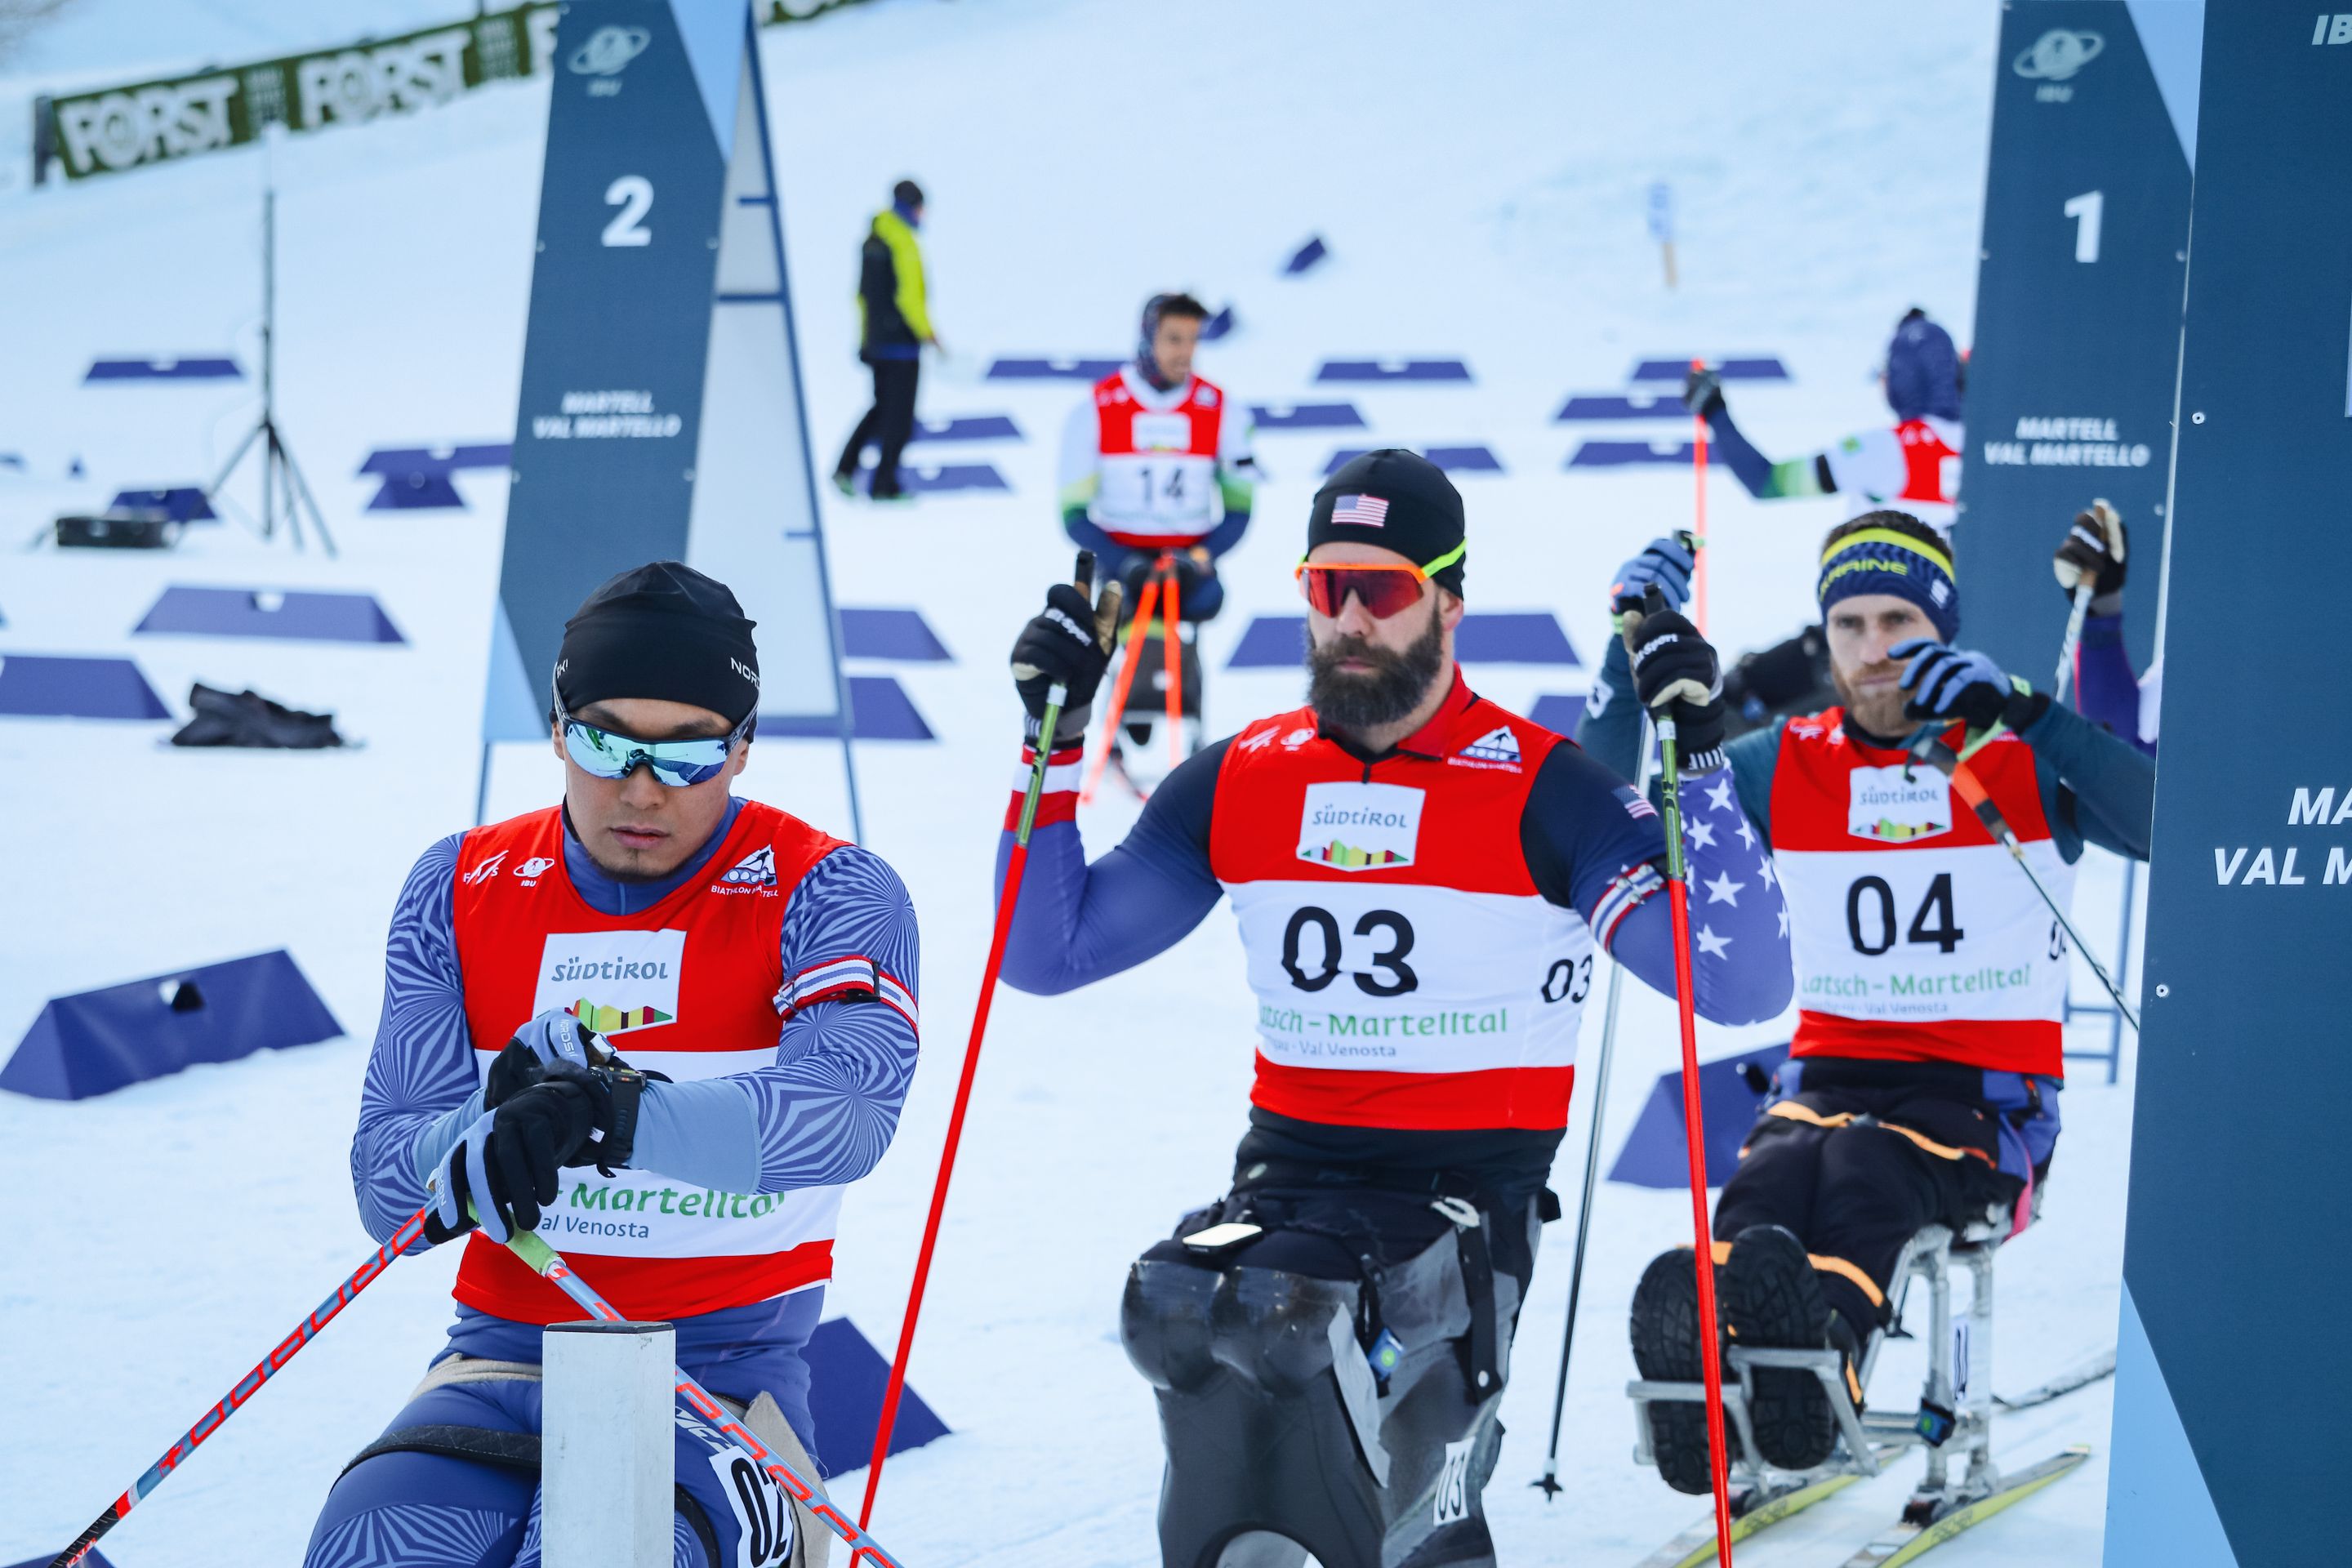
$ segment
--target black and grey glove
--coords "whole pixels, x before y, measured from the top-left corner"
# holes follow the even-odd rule
[[[1713,368],[1695,368],[1686,374],[1682,396],[1686,408],[1695,415],[1709,420],[1726,409],[1720,374]]]
[[[526,1038],[517,1037],[503,1049],[485,1079],[484,1111],[444,1161],[436,1179],[436,1207],[426,1225],[427,1239],[436,1245],[475,1227],[478,1215],[486,1233],[502,1243],[514,1230],[536,1228],[542,1206],[555,1200],[562,1168],[594,1166],[609,1176],[631,1159],[639,1103],[646,1078],[604,1049],[604,1066],[587,1068],[565,1058],[543,1062]],[[583,1029],[601,1047],[603,1039]]]
[[[1643,611],[1623,615],[1622,625],[1638,700],[1646,709],[1674,720],[1682,765],[1695,773],[1720,765],[1726,723],[1718,656],[1688,618],[1670,608],[1661,589],[1654,583],[1646,588]]]
[[[2053,558],[2053,574],[2070,599],[2085,580],[2094,584],[2093,613],[2110,616],[2119,609],[2127,567],[2127,530],[2121,517],[2105,500],[2096,500],[2089,510],[2077,514]]]
[[[1091,701],[1108,663],[1121,591],[1117,582],[1105,584],[1100,599],[1089,605],[1093,563],[1091,552],[1080,552],[1076,584],[1057,584],[1047,593],[1045,608],[1024,626],[1013,647],[1011,662],[1015,686],[1026,710],[1025,734],[1032,744],[1037,743],[1051,690],[1058,685],[1066,690],[1049,750],[1080,744],[1088,721]]]

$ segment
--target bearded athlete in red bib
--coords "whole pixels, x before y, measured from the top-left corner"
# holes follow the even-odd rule
[[[1938,740],[1965,757],[2045,887],[2063,900],[2085,842],[2145,859],[2150,834],[2154,763],[2128,742],[2004,674],[1984,655],[1950,647],[1960,627],[1958,588],[1942,533],[1911,516],[1881,510],[1839,526],[1826,539],[1816,591],[1841,705],[1738,736],[1725,746],[1728,767],[1690,815],[1690,834],[1764,840],[1788,903],[1800,1013],[1790,1057],[1717,1207],[1713,1233],[1729,1344],[1843,1352],[1849,1394],[1859,1407],[1866,1349],[1891,1324],[1890,1287],[1903,1248],[1927,1226],[1962,1228],[1998,1205],[2026,1226],[2057,1142],[2068,953],[2063,932],[2026,877],[1921,748]],[[1636,1292],[1631,1325],[1637,1363],[1644,1380],[1697,1382],[1696,1281],[1687,1251],[1654,1260]],[[1811,1370],[1758,1369],[1748,1412],[1765,1461],[1798,1472],[1826,1461],[1837,1439],[1832,1404]],[[1668,1483],[1695,1494],[1710,1490],[1704,1408],[1687,1402],[1649,1404],[1654,1451]],[[1631,767],[1638,747],[1636,713],[1605,697],[1590,705],[1579,736],[1597,756]],[[1664,539],[1621,570],[1616,594],[1654,585],[1678,603],[1686,553]],[[1597,693],[1628,684],[1626,654],[1612,646]]]
[[[889,1144],[916,1057],[916,919],[902,885],[882,859],[728,788],[747,762],[760,687],[752,626],[724,585],[674,562],[614,576],[570,619],[551,679],[553,749],[564,763],[564,802],[442,840],[417,862],[394,915],[383,1019],[368,1065],[351,1162],[362,1219],[381,1240],[430,1200],[433,1243],[482,1226],[464,1246],[449,1341],[390,1428],[347,1468],[330,1495],[305,1558],[309,1568],[537,1568],[541,1328],[579,1310],[499,1244],[515,1230],[537,1230],[625,1315],[674,1323],[679,1365],[744,1415],[746,1424],[807,1476],[809,1372],[800,1354],[818,1322],[842,1184],[866,1174]],[[677,1412],[678,1568],[781,1568],[824,1561],[830,1537],[688,1411]]]
[[[1477,696],[1453,660],[1467,551],[1461,497],[1427,460],[1395,449],[1353,460],[1318,494],[1298,576],[1307,603],[1309,704],[1258,721],[1178,766],[1151,796],[1126,841],[1091,866],[1072,819],[1086,710],[1108,658],[1082,595],[1068,585],[1051,595],[1013,650],[1034,742],[1050,748],[1043,801],[1003,975],[1029,992],[1060,992],[1139,963],[1177,942],[1229,896],[1258,1003],[1255,1086],[1230,1190],[1133,1266],[1121,1330],[1131,1360],[1158,1392],[1168,1462],[1160,1543],[1168,1568],[1202,1568],[1253,1533],[1284,1536],[1328,1564],[1491,1562],[1481,1498],[1500,1445],[1496,1416],[1538,1225],[1559,1212],[1545,1185],[1574,1082],[1578,1025],[1602,948],[1662,993],[1673,994],[1659,816],[1643,798],[1571,743]],[[1694,880],[1714,879],[1696,932],[1695,1005],[1726,1022],[1769,1017],[1790,994],[1780,895],[1761,874],[1760,850],[1727,839],[1691,849]],[[1719,700],[1677,711],[1691,740],[1686,810],[1727,784]],[[1676,676],[1712,685],[1714,653],[1692,633]],[[1057,733],[1038,737],[1048,687],[1066,684]]]

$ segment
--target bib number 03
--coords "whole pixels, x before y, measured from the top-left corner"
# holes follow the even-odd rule
[[[1329,911],[1312,905],[1298,909],[1285,926],[1280,963],[1295,987],[1308,993],[1319,992],[1332,984],[1342,972],[1342,939],[1339,920]],[[1386,937],[1390,945],[1370,957],[1370,968],[1349,973],[1358,989],[1375,997],[1395,997],[1418,989],[1420,977],[1405,961],[1414,945],[1414,933],[1406,917],[1393,910],[1375,910],[1363,914],[1353,926],[1353,935],[1364,938]],[[1309,930],[1316,933],[1311,958],[1317,968],[1308,970]]]

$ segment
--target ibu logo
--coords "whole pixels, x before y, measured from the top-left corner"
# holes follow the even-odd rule
[[[617,1036],[677,1021],[685,933],[682,929],[551,934],[545,940],[531,1010],[533,1016],[559,1007],[603,1035]]]
[[[1416,787],[1349,782],[1309,784],[1304,803],[1297,853],[1299,859],[1346,872],[1392,869],[1414,864],[1425,792]]]
[[[1860,767],[1850,770],[1849,836],[1880,842],[1906,843],[1948,833],[1954,821],[1948,777],[1939,770],[1927,765]]]

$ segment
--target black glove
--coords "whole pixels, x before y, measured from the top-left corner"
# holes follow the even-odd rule
[[[1664,711],[1676,725],[1678,752],[1685,764],[1696,772],[1717,765],[1726,726],[1718,657],[1688,618],[1667,607],[1664,593],[1654,584],[1646,590],[1643,609],[1638,617],[1629,611],[1623,621],[1637,698],[1644,709]]]
[[[1037,743],[1051,688],[1059,683],[1067,689],[1049,750],[1081,743],[1087,722],[1091,700],[1108,667],[1120,593],[1118,584],[1106,584],[1099,603],[1087,603],[1093,557],[1081,551],[1078,584],[1057,584],[1048,592],[1045,609],[1028,622],[1014,644],[1011,661],[1015,685],[1027,713],[1025,734],[1033,744]]]
[[[1899,684],[1907,693],[1906,717],[1928,721],[1959,720],[1972,731],[1984,731],[2001,722],[2019,731],[2039,719],[2051,703],[2048,695],[2032,691],[2007,675],[1990,657],[1974,650],[1957,649],[1927,638],[1906,640],[1889,648],[1888,658],[1907,661]]]
[[[2100,614],[2112,614],[2126,582],[2127,561],[2127,529],[2120,516],[2105,500],[2098,500],[2090,510],[2078,513],[2053,559],[2053,573],[2069,600],[2086,578],[2094,583],[2093,608]]]
[[[1682,395],[1686,408],[1695,415],[1710,420],[1726,408],[1719,373],[1710,368],[1691,369],[1686,374]]]
[[[520,1089],[477,1121],[444,1161],[436,1179],[436,1207],[426,1226],[426,1237],[436,1244],[479,1225],[492,1239],[504,1244],[514,1233],[537,1228],[544,1206],[555,1201],[562,1167],[593,1163],[595,1155],[581,1158],[596,1129],[594,1103],[583,1087],[559,1073],[586,1071],[561,1062],[544,1069],[546,1079]]]

